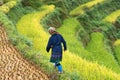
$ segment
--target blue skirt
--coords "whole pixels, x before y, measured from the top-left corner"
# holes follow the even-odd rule
[[[58,62],[62,61],[62,53],[57,53],[59,52],[55,53],[57,52],[52,52],[50,60],[50,62],[54,63],[58,63]]]

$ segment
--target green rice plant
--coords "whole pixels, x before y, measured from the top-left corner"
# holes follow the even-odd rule
[[[35,12],[35,11],[32,7],[28,6],[29,7],[24,7],[21,3],[17,3],[17,5],[12,8],[7,14],[8,18],[12,21],[15,26],[16,24],[21,17],[26,14],[33,12]]]
[[[120,7],[119,5],[118,7],[119,3],[119,2],[112,0],[107,0],[109,1],[104,1],[104,2],[96,6],[94,6],[94,8],[88,11],[86,11],[86,13],[82,15],[80,15],[77,17],[79,21],[84,28],[88,33],[91,33],[93,30],[93,28],[100,29],[104,32],[105,32],[105,33],[110,31],[114,31],[113,27],[115,27],[110,23],[102,20],[111,13],[119,9]],[[112,34],[109,36],[114,36],[112,35],[113,33],[113,32],[109,32]]]
[[[120,6],[118,6],[120,3],[116,1],[112,0],[108,0],[110,1],[105,1],[102,3],[96,6],[95,5],[93,9],[86,12],[86,14],[81,15],[78,17],[82,17],[89,18],[87,19],[93,21],[93,20],[97,21],[99,21],[97,20],[102,21],[102,18],[103,20],[106,16],[111,15],[109,14],[115,11],[119,10]],[[107,10],[104,10],[105,9]]]
[[[101,3],[105,0],[94,0],[92,1],[91,1],[85,4],[81,5],[74,9],[70,12],[70,15],[77,15],[84,14],[84,9],[89,9],[95,5],[99,3]]]
[[[15,27],[12,23],[7,17],[7,15],[6,15],[2,12],[0,12],[0,23],[4,24],[1,26],[4,26],[8,35],[9,35],[9,38],[11,41],[12,37],[10,35],[14,34],[15,36],[17,33]]]
[[[24,7],[25,6],[30,6],[34,8],[35,9],[36,9],[42,5],[43,3],[43,1],[39,0],[21,0],[21,1]]]
[[[0,11],[3,11],[4,13],[8,13],[10,9],[16,5],[16,1],[10,1],[6,3],[1,6],[0,7]]]
[[[91,60],[95,61],[94,60],[103,65],[113,69],[114,71],[119,72],[119,66],[114,58],[114,57],[110,52],[109,54],[109,50],[108,52],[105,46],[104,48],[105,45],[104,44],[104,38],[103,34],[98,33],[98,36],[97,33],[92,35],[90,43],[88,43],[89,49],[87,49],[89,51],[86,51],[86,49],[85,50],[81,42],[76,39],[76,35],[75,35],[78,30],[79,29],[83,26],[80,26],[80,25],[76,19],[71,19],[73,18],[69,19],[68,19],[63,22],[63,26],[62,26],[59,28],[58,29],[59,32],[62,33],[62,34],[65,38],[67,42],[68,47],[71,52],[78,53],[77,55],[82,56],[80,57],[87,59],[87,60]],[[111,63],[113,64],[115,65],[111,65]],[[97,45],[98,47],[95,46]]]
[[[83,30],[83,29],[79,22],[74,18],[70,18],[65,20],[64,20],[63,24],[59,29],[58,27],[58,32],[60,32],[62,34],[66,41],[68,46],[68,48],[70,51],[75,53],[83,58],[85,58],[89,60],[93,60],[93,58],[91,54],[92,53],[90,53],[84,49],[84,47],[81,41],[78,40],[76,36],[77,36],[77,33],[75,32],[79,31],[80,27],[82,32]]]
[[[117,10],[115,11],[109,15],[105,18],[104,17],[103,21],[107,21],[113,23],[116,21],[117,17],[119,17],[120,15],[120,10]]]
[[[60,8],[55,8],[54,12],[51,13],[45,17],[41,20],[41,23],[45,28],[46,29],[51,26],[58,27],[62,24],[62,20],[63,20],[61,17]]]
[[[18,0],[3,0],[4,3],[6,3],[10,1],[20,1]]]
[[[120,64],[120,39],[119,39],[115,41],[113,45],[113,50],[114,48],[115,55],[118,61],[119,66]]]
[[[94,7],[94,9],[88,11],[84,14],[79,16],[79,17],[78,19],[81,24],[88,33],[94,32],[93,31],[93,29],[101,29],[102,33],[103,31],[104,33],[109,40],[110,41],[112,42],[113,41],[118,38],[119,38],[119,31],[118,27],[117,30],[114,25],[112,23],[104,21],[103,19],[111,13],[115,11],[119,10],[120,7],[118,6],[119,4],[119,2],[112,0],[108,0],[110,1],[105,1],[104,3]],[[115,17],[110,17],[113,18]],[[104,10],[105,9],[107,10]],[[114,54],[113,55],[114,57]]]
[[[92,53],[92,57],[93,55],[95,59],[99,64],[107,66],[109,68],[110,68],[115,71],[118,72],[120,71],[119,68],[119,66],[116,60],[115,59],[115,58],[112,53],[108,52],[108,50],[106,48],[105,41],[104,43],[105,38],[103,34],[99,32],[93,32],[95,33],[91,33],[91,39],[86,48],[88,51]]]
[[[120,16],[118,16],[114,24],[117,28],[120,28],[119,26],[120,24]]]
[[[113,45],[115,46],[119,46],[120,44],[120,40],[119,39],[115,41]]]
[[[45,10],[41,12],[37,12],[33,13],[23,16],[19,22],[18,21],[17,27],[18,31],[23,35],[27,36],[28,38],[32,40],[33,44],[33,48],[30,50],[36,50],[40,52],[30,53],[25,55],[27,55],[33,57],[36,63],[37,61],[38,65],[40,61],[42,67],[43,64],[44,69],[48,70],[48,73],[51,69],[52,71],[51,65],[47,62],[50,56],[50,54],[47,54],[45,50],[45,47],[47,43],[48,37],[51,36],[47,34],[49,33],[46,33],[41,24],[39,24],[39,21],[47,14],[54,10],[55,9],[51,6],[48,6]],[[90,62],[83,59],[79,56],[78,56],[74,53],[73,53],[68,50],[69,51],[64,52],[63,55],[64,53],[63,59],[63,63],[62,61],[63,68],[65,72],[64,74],[59,76],[60,79],[63,80],[94,80],[108,80],[106,79],[114,80],[118,80],[120,79],[120,75],[103,66],[98,65],[100,64]],[[70,19],[72,22],[72,20],[76,22],[76,19]],[[42,56],[43,56],[43,58],[39,58]],[[76,73],[76,75],[72,75],[75,73]],[[70,24],[71,23],[66,23],[66,24]],[[69,20],[65,20],[67,21],[69,22]],[[68,38],[71,39],[71,38],[72,37]],[[67,28],[69,29],[68,26]],[[63,28],[62,30],[64,30]],[[77,76],[78,75],[80,76]]]
[[[8,19],[7,15],[6,15],[2,12],[0,12],[0,23],[2,23],[2,25],[5,29],[7,33],[7,36],[10,42],[19,49],[22,53],[26,53],[28,51],[26,49],[32,46],[32,45],[31,41],[26,38],[26,37],[19,35],[19,34],[16,29],[13,23]]]
[[[113,80],[111,79],[115,80],[113,79],[118,80],[120,79],[114,76],[116,75],[112,74],[115,73],[110,71],[112,70],[107,70],[104,66],[100,66],[96,63],[92,63],[85,60],[84,60],[78,56],[74,55],[74,54],[68,51],[68,53],[67,51],[64,55],[63,62],[65,63],[62,63],[65,70],[66,72],[67,70],[70,74],[70,72],[75,72],[79,74],[81,78],[81,80],[85,79],[85,80],[89,79],[87,80],[111,80],[109,79]],[[110,75],[115,75],[113,76],[108,76]],[[67,59],[69,56],[69,60]],[[66,62],[67,64],[68,65],[65,64]],[[74,60],[71,60],[72,59]]]
[[[80,5],[85,3],[89,1],[92,1],[90,0],[64,0],[60,1],[62,2],[62,8],[63,6],[62,10],[63,8],[65,12],[68,13],[75,8]],[[59,4],[59,3],[58,2],[58,4]],[[56,4],[56,6],[57,6],[57,5]]]
[[[45,47],[40,46],[42,45],[45,46],[46,44],[45,43],[41,43],[41,45],[37,43],[39,42],[43,42],[43,41],[47,42],[46,38],[48,37],[44,35],[48,34],[43,31],[45,29],[42,29],[38,26],[42,26],[36,23],[39,23],[39,20],[43,18],[45,15],[46,14],[50,12],[51,10],[52,12],[54,8],[53,4],[52,6],[44,6],[44,8],[47,7],[45,8],[49,8],[49,10],[47,10],[40,12],[35,12],[31,14],[29,14],[26,16],[22,17],[22,19],[18,22],[17,27],[18,31],[22,33],[20,34],[23,34],[28,37],[29,37],[30,40],[34,43],[33,46],[35,49],[39,50],[40,49],[44,50]],[[30,23],[28,25],[28,21],[29,20]],[[27,21],[26,20],[26,19],[29,19]],[[32,28],[35,27],[35,29]],[[28,29],[29,31],[30,32],[27,31]],[[43,39],[41,39],[42,36]],[[43,35],[38,35],[41,34]],[[36,29],[37,27],[37,31]],[[42,53],[44,53],[43,51]],[[24,24],[21,24],[22,23]],[[26,27],[27,26],[29,27]]]

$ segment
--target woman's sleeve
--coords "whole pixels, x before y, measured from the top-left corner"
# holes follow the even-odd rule
[[[64,48],[64,50],[67,50],[67,47],[66,42],[62,36],[61,37]]]
[[[52,39],[50,38],[47,45],[46,50],[48,53],[50,49],[52,44]]]

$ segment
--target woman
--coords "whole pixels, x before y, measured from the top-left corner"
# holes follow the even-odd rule
[[[60,74],[61,73],[63,72],[62,69],[62,64],[61,66],[60,61],[62,61],[62,47],[61,43],[63,43],[64,49],[65,52],[67,50],[66,43],[66,42],[62,36],[63,35],[61,35],[57,32],[56,31],[54,27],[50,27],[48,30],[48,31],[51,35],[51,37],[49,39],[46,49],[46,50],[48,53],[51,48],[52,50],[52,54],[51,55],[50,62],[55,63],[55,67],[57,67]]]

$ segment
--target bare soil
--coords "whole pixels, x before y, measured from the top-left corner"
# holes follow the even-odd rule
[[[39,69],[37,68],[33,65],[23,58],[13,45],[8,41],[7,35],[4,28],[0,26],[0,80],[50,80],[46,74]]]

